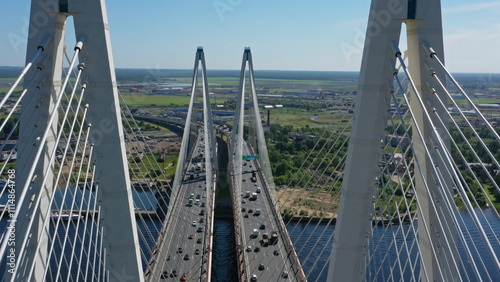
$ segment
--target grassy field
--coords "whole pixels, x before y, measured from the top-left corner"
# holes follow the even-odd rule
[[[122,94],[124,102],[130,107],[145,107],[152,106],[150,107],[162,106],[166,106],[171,104],[178,105],[189,105],[190,96],[181,96],[159,95],[153,95],[131,94]],[[123,103],[120,104],[123,106]]]

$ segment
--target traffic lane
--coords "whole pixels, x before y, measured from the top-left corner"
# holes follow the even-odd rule
[[[199,181],[193,181],[186,185],[183,195],[182,207],[178,219],[178,224],[175,231],[176,235],[170,244],[169,250],[170,256],[170,261],[164,269],[171,272],[173,268],[177,268],[179,275],[186,273],[188,276],[188,280],[197,281],[200,276],[204,274],[201,267],[202,262],[202,256],[206,254],[206,237],[207,211],[203,217],[199,215],[200,211],[206,208],[202,208],[198,205],[188,206],[188,199],[192,192],[196,198],[196,194],[200,194],[200,200],[207,198],[202,195],[207,192],[204,189],[204,179]],[[182,247],[183,251],[181,254],[177,252],[179,247]],[[202,226],[202,232],[197,232],[198,226]],[[191,255],[189,260],[184,259],[186,254]],[[202,244],[196,242],[198,238],[202,238]],[[193,234],[194,239],[189,239],[189,234]],[[195,254],[197,248],[200,252],[199,256]],[[202,217],[204,219],[202,224],[198,223]],[[193,226],[193,221],[197,221],[197,226]]]
[[[248,214],[249,218],[243,218],[244,223],[242,227],[244,234],[244,240],[245,252],[249,263],[248,270],[249,274],[256,274],[261,279],[266,279],[265,281],[272,278],[268,270],[258,270],[259,265],[263,264],[266,269],[272,268],[273,266],[271,262],[274,256],[273,254],[274,248],[270,245],[266,247],[263,246],[262,235],[264,233],[269,233],[272,231],[271,222],[268,216],[268,210],[265,204],[265,199],[262,198],[262,193],[258,193],[257,200],[250,200],[246,197],[246,203],[242,203],[242,207],[245,208],[245,212],[239,211],[243,214]],[[245,185],[245,189],[248,191],[255,192],[257,187],[259,187],[252,184]],[[254,229],[259,230],[259,235],[256,239],[251,236]],[[255,216],[255,211],[258,209],[262,210],[260,216]],[[259,229],[263,223],[266,228],[264,229]],[[251,246],[251,251],[247,251],[247,246]],[[255,252],[255,247],[259,247],[259,252]],[[248,213],[250,208],[252,209],[253,213]]]
[[[247,239],[250,237],[246,235],[246,246],[251,245],[253,250],[256,245],[260,247],[260,254],[255,255],[248,254],[248,260],[250,264],[249,271],[252,274],[260,275],[264,279],[275,279],[282,278],[283,271],[288,271],[290,263],[285,257],[284,246],[283,242],[279,239],[277,245],[265,247],[262,246],[262,234],[267,233],[270,235],[272,231],[277,231],[277,221],[272,217],[271,206],[268,201],[259,179],[254,185],[246,183],[245,188],[247,191],[256,192],[258,186],[261,188],[261,193],[257,193],[257,200],[253,201],[246,200],[248,203],[242,203],[242,207],[246,207],[246,211],[242,214],[248,213],[248,209],[252,209],[253,213],[249,214],[249,218],[244,218],[245,224],[244,223],[245,234],[251,234],[255,228],[259,230],[259,237],[257,243],[252,243],[251,240],[257,240],[255,239]],[[261,215],[257,216],[254,216],[255,212],[259,207],[261,210]],[[265,270],[259,270],[258,268],[260,264],[264,264]],[[274,256],[274,250],[278,250],[279,252],[278,256]],[[263,223],[265,225],[265,229],[261,231],[260,227]]]

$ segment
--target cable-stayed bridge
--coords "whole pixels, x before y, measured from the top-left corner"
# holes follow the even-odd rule
[[[356,101],[349,110],[354,110],[350,132],[323,133],[305,161],[319,164],[309,169],[316,178],[295,174],[295,188],[317,193],[321,207],[316,210],[317,218],[298,218],[300,225],[281,218],[279,202],[301,201],[274,185],[257,98],[251,53],[249,49],[244,50],[234,123],[230,130],[224,128],[222,139],[228,148],[228,176],[231,194],[240,281],[357,281],[361,280],[450,281],[495,281],[500,279],[499,213],[493,208],[496,195],[500,194],[498,171],[500,138],[488,115],[479,110],[444,66],[440,1],[421,0],[397,1],[372,1]],[[60,1],[49,4],[41,0],[32,0],[32,6],[26,66],[10,90],[0,102],[4,117],[0,129],[3,137],[2,150],[7,149],[8,141],[16,140],[1,164],[3,181],[1,219],[2,237],[0,248],[3,274],[6,281],[152,281],[163,280],[209,281],[211,276],[214,212],[219,163],[212,115],[204,53],[200,47],[196,53],[190,104],[184,124],[184,133],[174,180],[165,179],[162,169],[141,134],[127,106],[120,108],[121,96],[117,89],[104,1]],[[76,45],[71,55],[64,46],[66,18],[74,17]],[[457,102],[446,88],[451,83],[475,115],[465,115],[463,101]],[[406,29],[408,51],[400,50],[399,43],[403,25]],[[325,224],[335,221],[335,232]],[[325,202],[326,194],[333,195],[331,202]],[[336,217],[324,217],[327,212],[335,213]],[[13,92],[22,83],[22,93]],[[339,150],[348,142],[348,151]],[[248,105],[244,93],[250,93]]]

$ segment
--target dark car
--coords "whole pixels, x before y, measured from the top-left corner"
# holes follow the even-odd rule
[[[256,248],[255,246],[254,252],[259,252],[260,250],[261,249],[257,246]]]
[[[189,260],[190,258],[189,254],[187,254],[184,256],[184,260]]]
[[[180,253],[184,252],[183,251],[182,247],[179,247],[177,252]]]
[[[178,273],[178,271],[175,267],[172,271],[172,275],[173,277],[177,277]]]
[[[241,210],[243,212],[247,211],[245,210],[247,209],[243,207]]]
[[[260,228],[261,230],[266,228],[265,224],[261,224]]]
[[[198,244],[202,243],[202,239],[200,238],[198,238],[197,241]]]
[[[249,208],[248,213],[253,213],[253,211],[254,210],[250,209]]]
[[[166,271],[162,271],[164,272],[162,273],[160,278],[163,279],[167,279],[170,273],[170,271],[168,270],[164,270]]]
[[[260,264],[258,268],[258,269],[262,271],[263,269],[264,271],[265,267],[263,264]]]

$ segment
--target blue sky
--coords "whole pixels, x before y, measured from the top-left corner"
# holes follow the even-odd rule
[[[208,69],[236,69],[240,67],[243,48],[249,45],[252,49],[255,69],[280,70],[306,70],[359,71],[363,41],[371,0],[149,0],[107,0],[107,6],[115,64],[120,68],[192,68],[196,46],[204,46]],[[500,73],[500,0],[442,0],[446,64],[452,72],[485,72]],[[31,0],[4,0],[0,12],[0,65],[19,66],[24,64],[25,47],[21,39],[25,38]],[[349,56],[342,52],[342,46],[352,46],[354,50]],[[70,28],[68,34],[74,35]],[[14,42],[12,38],[20,40]]]

